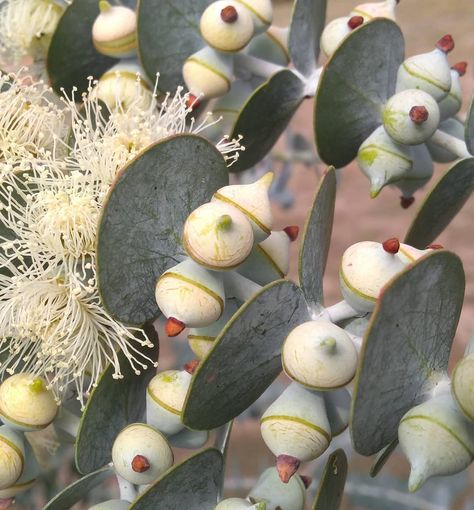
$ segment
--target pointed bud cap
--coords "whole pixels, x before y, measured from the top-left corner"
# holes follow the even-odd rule
[[[360,26],[364,23],[364,18],[361,16],[352,16],[347,23],[349,28],[352,30]]]
[[[280,478],[283,483],[288,483],[290,479],[297,471],[300,465],[300,460],[292,456],[283,454],[278,456],[276,460],[276,466]]]
[[[407,209],[414,203],[415,199],[413,196],[409,197],[401,196],[400,199],[400,204],[403,209]]]
[[[232,5],[228,5],[222,9],[220,15],[222,20],[226,23],[233,23],[237,21],[238,19],[238,13],[234,6]]]
[[[412,121],[413,122],[418,125],[420,125],[427,121],[429,117],[429,112],[425,106],[414,106],[410,109],[409,114],[409,116]]]
[[[188,374],[193,375],[194,373],[197,369],[200,363],[200,360],[196,359],[195,359],[188,362],[184,365],[184,369]]]
[[[390,238],[382,243],[383,249],[388,253],[394,254],[398,253],[398,252],[400,248],[400,243],[398,239],[396,238]]]
[[[444,245],[434,243],[427,246],[426,249],[437,250],[444,249]]]
[[[145,456],[141,455],[136,455],[133,459],[131,464],[133,471],[137,472],[138,473],[142,473],[148,471],[150,468],[150,464],[148,460]]]
[[[295,225],[291,226],[288,226],[283,229],[283,230],[288,236],[291,242],[293,242],[297,240],[299,233],[299,227]]]
[[[165,333],[166,333],[168,337],[174,337],[179,335],[186,327],[184,323],[173,317],[169,317],[166,321],[165,326]]]
[[[454,40],[450,34],[448,34],[444,36],[436,43],[436,47],[442,51],[447,54],[453,50],[455,46]]]
[[[190,109],[192,111],[196,111],[194,110],[198,109],[201,104],[199,98],[195,95],[191,93],[188,93],[186,101],[186,107]]]
[[[452,66],[451,69],[457,72],[460,77],[461,77],[465,75],[467,69],[468,63],[464,61],[460,62],[459,62]]]

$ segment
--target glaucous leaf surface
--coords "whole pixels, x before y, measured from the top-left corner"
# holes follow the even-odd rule
[[[124,354],[120,353],[119,358],[123,379],[113,379],[114,367],[111,365],[105,370],[87,402],[86,407],[82,415],[79,430],[76,441],[75,452],[76,468],[82,473],[89,473],[111,462],[111,452],[114,440],[120,431],[127,425],[141,420],[145,411],[146,389],[149,382],[156,373],[156,369],[150,362],[147,369],[141,369],[140,375],[135,374]],[[158,361],[158,355],[159,345],[158,336],[152,325],[146,325],[145,330],[149,339],[154,344],[154,348],[141,347],[142,352],[154,361]]]
[[[455,163],[443,176],[425,198],[405,237],[405,242],[418,248],[423,249],[430,244],[439,236],[461,209],[474,191],[474,158],[466,158]]]
[[[299,324],[309,320],[307,308],[302,291],[293,283],[282,279],[267,285],[239,308],[216,340],[213,348],[206,358],[202,361],[194,375],[183,410],[182,419],[185,425],[193,429],[201,430],[212,429],[225,424],[248,408],[265,390],[282,370],[280,353],[283,342],[290,331]]]
[[[399,421],[408,410],[423,401],[426,395],[447,371],[449,355],[460,314],[464,297],[465,277],[461,261],[455,254],[442,250],[435,250],[418,260],[390,281],[383,290],[375,309],[361,349],[358,369],[356,375],[352,402],[350,426],[353,444],[356,451],[364,455],[373,455],[396,439]]]
[[[398,439],[399,438],[395,439],[378,453],[370,470],[370,476],[375,477],[378,475],[397,447],[399,443]]]
[[[344,488],[346,480],[348,467],[346,454],[341,448],[333,452],[328,458],[312,508],[312,510],[338,510],[341,504],[344,492]]]
[[[155,300],[155,287],[158,277],[167,269],[178,263],[184,253],[181,243],[182,228],[187,217],[195,208],[208,201],[216,190],[228,183],[228,172],[223,157],[212,144],[203,138],[193,135],[176,135],[151,146],[121,170],[111,188],[99,223],[97,248],[98,282],[103,303],[109,312],[120,321],[130,324],[142,324],[157,317],[160,313]]]
[[[354,159],[361,144],[381,123],[382,106],[395,91],[397,71],[404,58],[404,43],[403,36],[397,24],[391,20],[379,18],[364,24],[355,30],[345,39],[324,68],[320,79],[315,98],[314,122],[315,138],[319,155],[326,164],[341,168],[349,163]]]
[[[257,88],[244,105],[233,127],[231,138],[235,138],[240,135],[244,136],[241,144],[245,147],[245,151],[241,153],[237,162],[229,170],[233,172],[239,172],[247,169],[260,162],[271,149],[283,132],[304,98],[304,83],[291,71],[286,69],[276,73],[267,81]]]
[[[465,133],[465,139],[468,151],[474,156],[474,97],[473,95],[469,109],[466,120]]]
[[[300,247],[299,260],[299,279],[301,287],[308,303],[323,303],[323,279],[331,238],[336,195],[336,177],[334,168],[329,168],[322,178],[314,198],[312,207],[307,218]]]

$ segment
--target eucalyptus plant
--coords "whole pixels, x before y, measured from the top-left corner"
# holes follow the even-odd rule
[[[271,0],[138,1],[138,5],[79,0],[67,4],[54,0],[5,0],[0,6],[4,66],[30,56],[36,78],[22,71],[0,74],[0,262],[0,503],[7,509],[17,495],[33,486],[41,469],[27,434],[53,426],[60,441],[74,443],[75,464],[82,477],[51,499],[44,509],[68,509],[109,477],[116,476],[120,494],[92,509],[207,509],[304,510],[311,480],[298,472],[302,463],[318,460],[332,445],[332,439],[349,428],[354,451],[375,458],[372,474],[376,475],[399,443],[410,464],[409,491],[416,491],[431,476],[450,475],[466,469],[474,459],[473,340],[449,377],[447,365],[464,298],[465,277],[461,259],[435,242],[474,190],[474,106],[463,123],[457,117],[462,100],[459,82],[467,64],[447,62],[455,41],[449,34],[440,39],[431,52],[405,58],[403,34],[396,22],[397,0],[357,5],[345,16],[325,25],[326,0],[296,0],[288,29],[273,26]],[[341,302],[325,307],[323,279],[331,238],[337,187],[336,172],[355,158],[370,181],[370,195],[375,198],[386,184],[400,188],[403,208],[412,204],[414,192],[431,179],[434,161],[456,161],[425,197],[404,239],[363,240],[346,248],[339,264]],[[251,168],[266,156],[303,101],[314,97],[314,136],[320,158],[327,164],[301,235],[294,224],[274,231],[270,194],[273,172],[245,184],[235,183],[230,174]],[[233,420],[247,410],[283,371],[289,384],[261,415],[261,438],[275,458],[275,465],[265,470],[245,498],[226,498],[224,471]],[[329,454],[312,509],[338,509],[341,503],[347,471],[346,453],[339,448]],[[166,338],[187,334],[190,350],[186,365],[161,370],[156,320],[163,320]],[[298,284],[288,280],[290,244],[299,238]],[[26,12],[33,17],[33,35],[14,32]],[[174,460],[176,447],[197,451],[178,464]],[[318,67],[320,45],[329,60]],[[36,79],[48,75],[51,88]]]

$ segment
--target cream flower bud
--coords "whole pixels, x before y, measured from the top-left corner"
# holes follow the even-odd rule
[[[411,197],[413,193],[430,181],[433,175],[434,167],[431,156],[425,144],[421,144],[416,146],[412,146],[410,149],[413,165],[412,169],[400,180],[396,181],[395,185],[402,191],[402,207],[403,205],[403,200]]]
[[[17,432],[6,425],[0,426],[0,490],[8,489],[18,481],[22,473],[24,466],[25,458],[24,441],[22,436]]]
[[[13,498],[19,494],[24,492],[31,488],[35,483],[40,473],[40,468],[33,450],[30,444],[27,440],[23,440],[19,438],[22,442],[24,447],[24,467],[20,477],[15,483],[4,489],[0,489],[0,500],[3,499]],[[0,437],[1,435],[1,426],[0,428]],[[1,436],[0,441],[1,443]]]
[[[366,3],[359,5],[352,10],[351,16],[359,15],[363,17],[365,21],[369,21],[374,18],[379,17],[387,18],[391,19],[395,21],[396,17],[396,7],[400,0],[384,0],[386,1],[371,3]]]
[[[421,250],[411,246],[404,243],[400,243],[400,246],[398,254],[401,260],[407,264],[413,263],[420,258],[433,250],[429,249]]]
[[[273,219],[268,192],[273,179],[273,172],[268,172],[254,183],[241,185],[230,185],[219,189],[212,197],[212,201],[218,201],[230,204],[238,209],[245,214],[250,221],[254,232],[254,237],[256,242],[261,242],[270,235],[273,222]]]
[[[260,34],[266,31],[271,24],[273,19],[273,8],[271,0],[235,0],[239,3],[246,7],[250,13],[252,17],[254,25],[255,34]]]
[[[460,77],[464,75],[466,62],[462,62],[451,68],[451,88],[445,98],[440,101],[439,106],[441,118],[443,120],[447,119],[457,114],[461,108],[462,104],[462,92],[460,80]]]
[[[405,263],[398,253],[391,253],[386,251],[381,243],[369,241],[363,241],[350,246],[343,254],[339,271],[341,291],[345,300],[351,307],[360,312],[371,312],[374,308],[382,288],[389,280],[406,267]]]
[[[353,379],[356,370],[358,358],[356,349],[351,339],[343,329],[327,321],[309,321],[298,326],[291,331],[284,343],[282,350],[282,363],[285,373],[293,380],[311,389],[320,390],[335,389],[346,385]]]
[[[172,370],[168,370],[159,373],[151,380],[147,388],[146,403],[146,409],[147,423],[166,434],[172,435],[177,433],[185,428],[181,421],[181,414],[184,403],[191,380],[192,376],[187,371]]]
[[[329,58],[333,55],[344,39],[356,28],[364,23],[364,18],[359,15],[355,15],[346,17],[336,18],[326,25],[321,36],[321,48],[325,55]]]
[[[136,54],[137,41],[136,36],[136,15],[135,11],[127,7],[119,5],[112,5],[106,0],[99,0],[100,13],[93,24],[92,31],[92,37],[93,43],[98,52],[111,57],[120,58],[129,58]]]
[[[410,462],[411,470],[409,481],[409,490],[413,492],[419,489],[427,479],[433,476],[454,474],[464,469],[472,462],[474,455],[474,424],[458,408],[449,393],[434,398],[415,407],[406,413],[400,422],[398,430],[398,436],[401,448]]]
[[[202,327],[207,326],[219,319],[224,309],[224,289],[222,277],[219,273],[207,270],[190,259],[186,260],[166,271],[158,280],[155,293],[157,304],[166,317],[176,319],[189,327]]]
[[[272,403],[262,416],[261,423],[261,432],[263,439],[267,446],[277,458],[277,467],[282,481],[287,481],[294,474],[300,462],[305,462],[318,458],[327,448],[331,440],[331,433],[322,394],[307,389],[297,383],[293,382],[285,390],[276,401]],[[283,456],[284,462],[279,462]]]
[[[403,178],[409,173],[413,166],[413,158],[410,148],[397,143],[387,134],[383,126],[380,126],[366,139],[360,147],[357,156],[357,163],[364,174],[369,178],[371,186],[370,193],[372,198],[376,197],[385,185],[393,183]]]
[[[135,423],[128,426],[121,431],[115,440],[112,449],[112,459],[116,472],[125,479],[131,483],[141,485],[151,483],[164,473],[168,469],[172,466],[174,460],[172,451],[165,437],[156,429],[149,425],[139,423]]]
[[[383,124],[386,131],[395,141],[401,144],[412,145],[417,145],[422,143],[431,137],[439,126],[440,118],[440,112],[437,102],[427,93],[421,90],[407,89],[392,96],[388,101],[384,108],[383,115]]]
[[[212,270],[230,270],[241,264],[248,256],[252,250],[254,239],[252,227],[246,215],[231,205],[223,202],[211,202],[203,205],[194,210],[188,217],[185,223],[183,231],[183,245],[188,255],[197,263]]]
[[[40,430],[48,426],[55,418],[58,412],[58,408],[52,392],[47,389],[45,381],[38,377],[25,373],[20,373],[7,378],[0,387],[0,417],[3,422],[16,429],[23,431],[29,431]]]
[[[452,392],[460,408],[471,421],[474,421],[474,353],[470,353],[458,362],[452,374]]]
[[[231,0],[217,0],[209,5],[204,11],[200,20],[200,28],[201,34],[206,43],[218,51],[227,52],[236,52],[241,50],[247,45],[254,34],[254,26],[252,17],[248,9],[238,2]]]
[[[247,500],[240,498],[230,498],[220,501],[214,510],[243,510],[247,509],[262,510],[266,510],[266,502],[261,502],[253,504]]]
[[[436,144],[430,138],[426,143],[428,149],[431,155],[433,160],[439,163],[446,163],[454,161],[460,157],[458,155]],[[456,118],[450,118],[440,122],[439,130],[451,135],[461,140],[464,140],[465,128],[463,123]]]
[[[97,504],[89,508],[89,510],[127,510],[130,506],[130,502],[127,501],[114,499],[115,500],[110,500],[100,503]]]
[[[290,60],[290,57],[288,49],[288,28],[279,27],[272,25],[263,33],[252,39],[245,51],[248,55],[276,64],[276,65],[287,66]]]
[[[233,56],[222,54],[209,47],[205,47],[192,55],[185,61],[182,72],[184,81],[190,93],[196,96],[203,95],[206,99],[210,99],[221,96],[227,93],[230,89],[233,76]]]
[[[454,47],[451,36],[446,36],[438,42],[438,47],[431,52],[414,56],[407,59],[402,63],[398,71],[396,91],[400,92],[407,89],[419,89],[429,94],[438,102],[442,100],[449,92],[451,88],[451,72],[447,56],[447,52]]]

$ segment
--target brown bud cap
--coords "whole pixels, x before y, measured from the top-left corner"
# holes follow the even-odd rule
[[[237,21],[238,17],[238,13],[234,6],[228,5],[230,6],[227,6],[221,10],[221,19],[226,23],[233,23]]]
[[[133,459],[131,465],[134,472],[141,473],[148,471],[150,468],[150,464],[148,460],[145,456],[141,455],[136,455]]]
[[[410,110],[409,114],[410,118],[415,124],[420,125],[427,121],[429,116],[429,112],[425,106],[413,106]]]
[[[430,249],[435,250],[444,249],[444,246],[440,244],[431,244],[427,246],[426,249]]]
[[[186,363],[183,368],[184,368],[185,371],[190,374],[193,375],[196,370],[198,367],[200,362],[197,358]]]
[[[468,64],[467,62],[463,61],[461,62],[459,62],[452,66],[451,69],[456,71],[459,75],[461,77],[465,75]]]
[[[347,23],[350,29],[353,30],[358,27],[362,25],[364,22],[364,18],[361,16],[352,16],[348,21],[348,23]]]
[[[186,326],[184,323],[173,317],[169,317],[171,318],[168,318],[165,324],[165,330],[166,334],[170,337],[174,337],[178,335],[184,330]]]
[[[455,46],[454,40],[450,34],[448,34],[443,37],[436,43],[436,47],[442,51],[447,54],[453,50]]]
[[[414,203],[415,199],[414,197],[406,197],[402,196],[401,198],[400,196],[400,202],[401,206],[403,209],[407,209]]]
[[[297,239],[299,232],[299,227],[294,225],[292,226],[288,226],[283,229],[283,230],[287,235],[289,238],[291,242],[293,242]]]
[[[283,483],[287,483],[296,472],[300,465],[300,460],[290,455],[282,454],[277,457],[276,463],[276,467],[280,478]]]
[[[308,476],[304,475],[300,475],[300,477],[306,489],[310,486],[312,482],[312,478]]]
[[[192,111],[196,110],[200,105],[201,103],[197,96],[191,93],[189,93],[186,100],[186,107]]]
[[[398,239],[396,238],[390,238],[382,243],[383,249],[388,253],[394,254],[398,253],[398,252],[400,248],[400,243]]]

